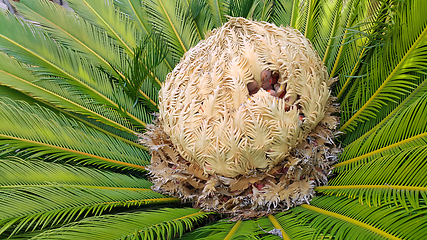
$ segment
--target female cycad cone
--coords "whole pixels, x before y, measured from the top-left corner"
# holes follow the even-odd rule
[[[158,121],[147,128],[147,132],[141,136],[141,142],[150,148],[152,155],[152,164],[149,168],[154,185],[153,190],[193,201],[203,209],[237,214],[244,213],[248,216],[256,216],[308,202],[314,193],[314,186],[326,183],[331,164],[336,160],[339,150],[333,143],[333,131],[338,123],[337,117],[330,115],[338,110],[330,94],[329,88],[333,81],[329,77],[324,65],[308,40],[296,30],[239,18],[231,18],[225,25],[215,30],[204,40],[188,51],[167,78],[160,91]]]

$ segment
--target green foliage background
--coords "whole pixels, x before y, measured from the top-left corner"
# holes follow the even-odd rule
[[[426,91],[427,49],[427,4],[422,0],[136,0],[68,0],[74,11],[70,12],[46,0],[23,0],[15,6],[22,18],[9,14],[0,14],[0,197],[0,238],[21,239],[161,239],[179,238],[190,239],[281,239],[277,235],[266,233],[280,228],[283,239],[421,239],[427,235],[427,95]],[[162,82],[186,51],[203,39],[208,32],[227,21],[227,16],[239,16],[296,28],[309,38],[325,63],[331,76],[339,78],[333,90],[341,105],[340,143],[345,149],[335,167],[328,186],[316,187],[317,195],[312,202],[275,215],[249,221],[229,222],[214,213],[206,213],[192,208],[176,199],[153,192],[144,167],[150,162],[150,156],[144,147],[136,143],[135,133],[140,133],[153,119],[151,113],[156,111],[158,102],[157,94]]]

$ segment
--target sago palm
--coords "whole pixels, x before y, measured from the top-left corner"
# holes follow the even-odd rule
[[[0,15],[0,143],[0,237],[14,239],[169,239],[174,238],[195,239],[315,239],[319,238],[344,239],[423,239],[427,234],[427,117],[427,13],[427,6],[423,0],[249,0],[146,0],[70,0],[71,12],[46,0],[22,0],[14,5],[22,18],[6,13]],[[331,89],[340,106],[340,123],[335,144],[344,150],[332,167],[327,185],[314,187],[315,195],[312,199],[270,215],[258,218],[253,211],[249,220],[228,221],[232,215],[198,210],[195,202],[183,202],[179,199],[153,191],[149,173],[151,157],[149,151],[157,151],[149,143],[150,149],[140,143],[154,127],[159,106],[159,91],[168,73],[172,72],[184,54],[227,22],[230,17],[238,17],[295,28],[310,41],[331,77],[338,79]],[[200,174],[214,170],[211,165],[206,165]]]

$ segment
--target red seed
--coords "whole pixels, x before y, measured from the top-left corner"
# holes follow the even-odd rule
[[[262,189],[264,186],[264,184],[260,183],[256,183],[254,184],[255,186],[258,190],[262,190]]]
[[[263,82],[262,87],[264,90],[268,90],[273,89],[273,88],[272,84],[267,81],[265,82]]]
[[[272,77],[271,82],[270,80],[271,84],[275,85],[273,84],[276,84],[278,82],[278,78],[276,77]]]
[[[254,91],[258,89],[259,89],[258,83],[254,80],[253,80],[247,84],[247,87],[249,92]]]
[[[285,167],[286,168],[283,168],[282,172],[284,173],[282,174],[287,174],[289,168]]]
[[[261,74],[261,79],[264,83],[264,81],[269,81],[271,77],[271,71],[270,71],[266,69],[262,71]]]
[[[276,96],[276,91],[272,90],[269,90],[267,91],[270,95],[275,96]]]

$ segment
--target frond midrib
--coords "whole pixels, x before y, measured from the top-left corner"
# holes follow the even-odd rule
[[[340,220],[344,221],[357,226],[363,228],[380,235],[388,239],[399,240],[401,239],[399,238],[373,226],[354,219],[340,214],[322,209],[311,205],[303,204],[301,207],[314,211],[318,213],[322,214],[339,219]]]
[[[386,184],[382,185],[346,185],[326,186],[320,186],[313,188],[316,190],[331,190],[350,189],[383,189],[398,190],[419,191],[427,191],[427,187],[408,186],[402,185],[391,185]]]
[[[341,167],[359,161],[363,159],[380,153],[386,151],[400,146],[409,142],[415,141],[422,138],[427,137],[427,132],[425,132],[406,139],[390,145],[376,150],[357,157],[339,163],[333,166],[335,168]]]
[[[427,37],[427,28],[426,26],[420,35],[419,35],[417,39],[414,43],[399,62],[390,74],[386,79],[376,91],[362,107],[338,130],[343,131],[351,124],[351,123],[357,119],[360,114],[364,112],[364,111],[375,98],[387,84],[390,81],[405,62],[408,57],[416,48],[423,39]]]
[[[89,90],[94,93],[99,97],[109,103],[109,104],[119,110],[119,106],[111,100],[96,90],[84,83],[61,68],[52,63],[44,58],[43,57],[18,43],[7,37],[2,34],[0,34],[0,38],[1,37],[13,44],[29,53],[31,55],[35,56],[42,61],[51,66],[58,71],[61,72],[67,76],[71,79],[77,82],[88,89]],[[127,116],[128,116],[133,120],[145,127],[146,123],[142,121],[133,115],[127,112]]]
[[[43,184],[30,184],[10,185],[1,185],[1,182],[0,184],[0,189],[8,189],[32,187],[53,187],[60,186],[64,187],[83,188],[97,189],[116,190],[141,191],[152,192],[154,192],[154,191],[148,188],[144,188],[124,187],[108,187],[104,186],[88,185],[67,184],[60,183],[56,184],[47,184],[49,183]]]
[[[187,50],[182,41],[181,38],[178,33],[174,25],[173,24],[171,19],[169,15],[164,7],[163,2],[162,4],[162,0],[158,0],[161,6],[162,10],[166,16],[169,23],[172,28],[174,33],[178,40],[184,52],[184,53],[188,51]]]
[[[25,142],[36,145],[50,148],[59,150],[61,152],[67,152],[85,157],[86,158],[92,158],[103,161],[109,162],[123,167],[127,167],[135,169],[141,171],[141,170],[145,171],[147,169],[143,166],[137,165],[106,158],[91,154],[71,149],[61,147],[44,143],[34,141],[22,138],[15,137],[2,134],[0,134],[0,138],[3,138],[13,140],[17,140],[23,142]]]
[[[289,236],[287,235],[282,227],[275,217],[272,214],[268,216],[268,218],[271,222],[275,228],[280,230],[282,234],[282,238],[285,240],[290,240]]]

